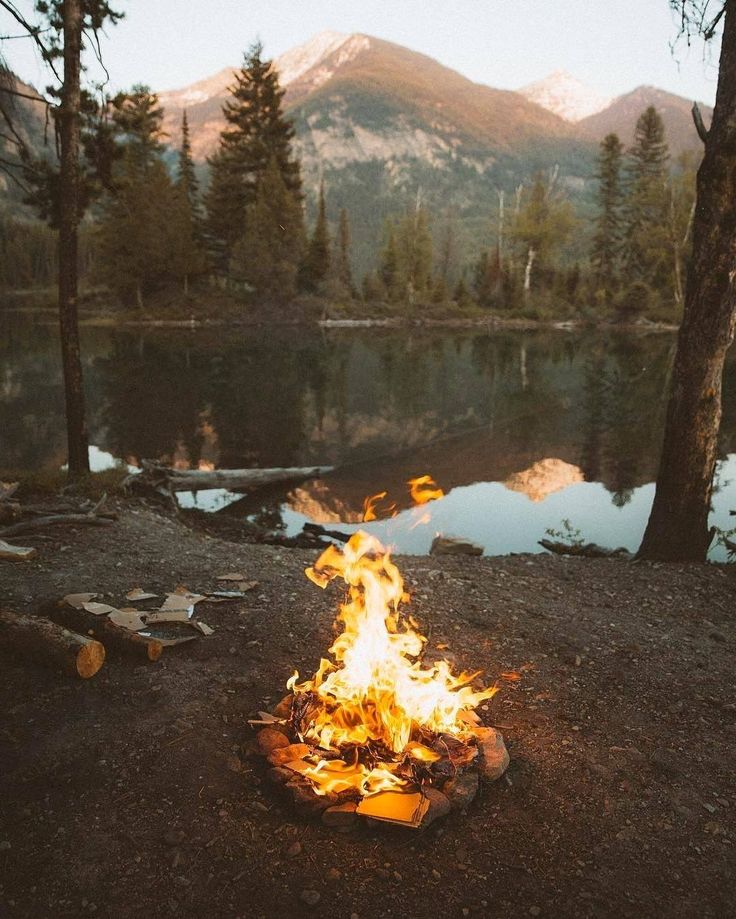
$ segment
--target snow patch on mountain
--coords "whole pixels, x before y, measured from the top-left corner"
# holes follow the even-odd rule
[[[296,81],[322,61],[336,51],[350,39],[349,35],[332,31],[322,31],[307,42],[286,52],[275,59],[274,65],[279,74],[279,79],[282,86],[286,86]]]
[[[531,101],[556,114],[568,122],[575,123],[608,107],[613,100],[601,95],[564,70],[558,70],[541,80],[529,84],[519,89],[519,93]]]

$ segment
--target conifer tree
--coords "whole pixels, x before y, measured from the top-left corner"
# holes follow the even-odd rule
[[[306,291],[315,292],[326,279],[329,273],[331,260],[329,231],[327,221],[324,188],[324,182],[321,182],[318,203],[318,213],[313,233],[310,239],[301,272],[301,285]]]
[[[420,206],[400,220],[397,229],[397,245],[399,261],[402,297],[410,304],[426,295],[431,290],[433,254],[432,239],[429,228],[429,218],[426,208]]]
[[[246,215],[244,236],[235,244],[231,265],[233,275],[247,282],[264,301],[282,304],[287,302],[296,294],[298,274],[304,248],[303,217],[301,204],[291,189],[287,187],[278,160],[273,157],[257,188],[254,202],[249,207]]]
[[[667,249],[666,232],[668,151],[662,119],[654,107],[650,106],[640,115],[635,129],[634,142],[629,154],[626,201],[624,218],[625,228],[623,254],[624,266],[628,281],[637,281],[650,286],[667,284],[666,254]]]
[[[621,177],[623,150],[622,144],[615,132],[607,135],[601,143],[599,152],[597,177],[599,182],[597,196],[599,208],[592,248],[591,259],[598,288],[602,291],[606,304],[610,302],[619,282],[619,272],[622,226],[621,228],[623,195]]]
[[[389,224],[386,244],[381,254],[379,274],[384,286],[387,298],[394,303],[401,297],[401,275],[395,234],[393,226]]]
[[[178,170],[177,185],[188,201],[192,216],[196,220],[199,216],[200,203],[198,195],[199,185],[192,156],[191,144],[186,109],[182,115],[182,122],[181,126],[182,138],[178,158]]]
[[[226,265],[235,243],[244,235],[247,208],[255,202],[259,186],[273,160],[286,190],[299,204],[301,200],[300,164],[291,151],[294,132],[291,122],[284,117],[282,107],[284,93],[271,62],[262,60],[262,45],[256,42],[245,55],[242,67],[235,75],[235,82],[231,89],[231,97],[222,109],[227,124],[220,136],[220,147],[210,161],[210,184],[206,198],[208,229],[211,245],[222,266]]]
[[[354,296],[354,287],[351,263],[351,237],[348,214],[344,207],[340,212],[335,254],[335,274],[339,282],[347,292]]]

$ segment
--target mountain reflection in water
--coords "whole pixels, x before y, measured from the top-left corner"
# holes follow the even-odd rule
[[[586,540],[636,547],[651,501],[665,407],[667,375],[674,348],[674,335],[599,332],[357,329],[351,330],[259,329],[243,327],[202,330],[83,328],[83,344],[91,442],[99,452],[135,464],[145,457],[194,468],[328,464],[340,467],[329,479],[254,498],[199,494],[200,506],[231,504],[226,512],[252,514],[292,532],[307,519],[332,524],[358,525],[364,496],[387,489],[405,513],[409,503],[405,482],[416,474],[431,473],[448,495],[432,505],[433,522],[392,539],[404,551],[426,551],[436,529],[476,540],[490,552],[535,551],[544,531],[568,517]],[[0,468],[59,467],[64,461],[63,391],[55,327],[0,317]],[[720,464],[715,503],[717,525],[729,528],[728,508],[736,505],[731,462]],[[726,366],[721,456],[734,452],[734,360]],[[403,513],[391,525],[400,535]]]

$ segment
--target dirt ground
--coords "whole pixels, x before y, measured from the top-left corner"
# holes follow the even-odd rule
[[[724,917],[736,915],[735,624],[736,569],[521,556],[500,558],[400,558],[414,609],[432,645],[448,643],[461,667],[481,668],[502,687],[482,716],[503,731],[513,761],[505,779],[483,789],[466,815],[452,815],[423,832],[362,829],[343,835],[300,819],[264,780],[263,765],[244,755],[248,715],[278,700],[293,669],[311,674],[330,641],[339,591],[319,591],[302,574],[315,552],[224,542],[132,502],[112,527],[57,530],[39,545],[39,559],[23,566],[0,561],[0,606],[26,612],[68,592],[99,591],[112,603],[136,585],[155,590],[212,588],[216,575],[235,568],[261,583],[241,601],[198,610],[215,634],[166,651],[157,664],[113,656],[93,680],[77,682],[26,662],[0,656],[0,778],[0,916],[44,916],[370,917],[546,916],[551,917]],[[515,682],[500,676],[513,670],[523,675]]]

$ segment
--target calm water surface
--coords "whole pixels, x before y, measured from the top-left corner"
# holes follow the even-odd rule
[[[392,330],[219,329],[215,331],[85,328],[82,335],[93,463],[98,467],[150,457],[195,468],[327,464],[341,467],[336,475],[251,499],[223,492],[199,493],[198,505],[220,512],[247,515],[293,535],[309,520],[349,530],[357,529],[365,496],[386,489],[398,508],[398,517],[368,525],[402,551],[424,553],[436,531],[466,537],[483,545],[489,554],[538,550],[537,541],[567,518],[586,540],[636,549],[651,505],[665,405],[666,382],[675,340],[670,334]],[[0,317],[0,468],[58,468],[65,460],[61,371],[55,326]],[[727,511],[736,507],[736,362],[728,362],[724,390],[724,416],[713,522],[725,530],[734,524]],[[432,520],[424,524],[409,502],[406,479],[430,472],[447,494],[431,506]]]

